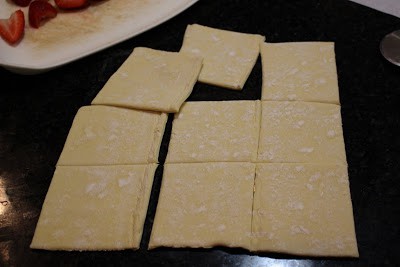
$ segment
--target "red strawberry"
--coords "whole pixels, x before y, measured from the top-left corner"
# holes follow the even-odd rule
[[[55,4],[61,9],[76,9],[86,7],[88,4],[89,6],[89,0],[55,0]]]
[[[21,40],[24,34],[25,22],[24,14],[22,10],[15,10],[8,19],[0,19],[0,35],[4,40],[10,44],[14,44]]]
[[[19,6],[24,7],[28,6],[32,0],[13,0],[14,3]]]
[[[39,28],[43,20],[47,20],[56,17],[58,12],[57,12],[56,8],[49,3],[45,1],[39,0],[35,0],[30,4],[29,9],[29,22],[31,27],[35,28]]]

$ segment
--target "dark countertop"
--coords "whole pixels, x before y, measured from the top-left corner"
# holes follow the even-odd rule
[[[386,61],[379,52],[379,42],[384,35],[400,28],[400,19],[346,0],[249,1],[223,1],[201,0],[182,13],[166,22],[140,35],[106,49],[45,73],[29,76],[18,75],[0,68],[0,194],[6,194],[8,199],[0,204],[0,266],[72,266],[93,265],[134,266],[139,265],[190,266],[341,266],[400,265],[400,131],[396,130],[400,124],[400,69]],[[146,251],[154,215],[161,178],[161,170],[156,175],[141,247],[138,251],[100,252],[56,252],[31,250],[29,247],[47,190],[75,114],[80,107],[89,104],[108,79],[126,59],[134,47],[143,46],[162,50],[179,51],[186,26],[192,22],[218,28],[265,35],[268,42],[302,41],[331,41],[335,42],[344,135],[349,169],[350,186],[353,202],[355,225],[360,255],[360,259],[301,258],[288,255],[264,254],[252,254],[243,250],[222,248],[206,249],[161,249],[153,251]],[[259,99],[261,95],[261,64],[259,59],[243,90],[239,92],[217,88],[198,83],[188,100]],[[166,138],[162,146],[160,159],[165,158],[167,146]],[[166,137],[171,125],[169,120]]]

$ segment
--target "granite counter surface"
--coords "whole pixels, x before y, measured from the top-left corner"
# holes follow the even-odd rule
[[[268,1],[221,1],[201,0],[177,16],[146,32],[123,42],[53,70],[41,74],[24,76],[0,69],[0,266],[246,266],[400,266],[400,146],[400,68],[386,61],[380,54],[379,44],[382,37],[393,30],[400,29],[400,19],[346,0]],[[335,47],[343,125],[357,238],[360,255],[360,259],[316,258],[301,258],[288,255],[264,254],[253,254],[243,250],[222,248],[206,249],[159,249],[151,252],[146,249],[156,208],[162,173],[162,167],[157,170],[141,246],[138,251],[100,252],[56,252],[31,250],[29,246],[55,167],[74,117],[79,108],[90,103],[108,79],[126,59],[134,47],[143,46],[162,50],[179,51],[186,25],[196,23],[229,30],[262,34],[268,42],[312,41],[335,41]],[[248,99],[261,99],[261,63],[259,59],[242,91],[233,91],[197,83],[188,101]],[[160,153],[161,162],[165,159],[171,125],[171,116]]]

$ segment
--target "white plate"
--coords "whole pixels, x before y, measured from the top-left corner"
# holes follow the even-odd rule
[[[23,74],[34,74],[47,71],[96,52],[137,35],[158,25],[175,16],[194,4],[198,0],[103,0],[82,10],[67,12],[59,12],[55,18],[48,21],[38,29],[30,28],[28,20],[28,8],[21,8],[25,14],[26,21],[25,34],[21,42],[14,46],[10,46],[0,38],[0,65],[13,72]],[[0,18],[8,18],[12,12],[20,8],[10,1],[2,0],[0,4]]]

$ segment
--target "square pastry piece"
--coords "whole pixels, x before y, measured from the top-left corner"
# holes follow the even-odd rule
[[[339,104],[339,98],[338,81],[334,47],[334,43],[330,42],[292,42],[290,43],[263,43],[261,46],[262,70],[263,74],[262,93],[262,100],[292,100],[331,103]]]
[[[256,158],[259,129],[260,107],[260,101],[209,101],[205,102],[186,102],[182,107],[179,113],[175,114],[166,162],[230,162],[234,161],[239,162],[249,162]]]
[[[105,106],[85,106],[80,108],[75,117],[65,143],[59,159],[57,165],[99,165],[132,164],[158,162],[158,154],[167,119],[167,115],[163,113],[150,112]]]
[[[55,172],[41,211],[32,242],[30,247],[35,249],[56,250],[111,250],[134,249],[139,248],[154,175],[157,164],[147,165],[89,166],[58,166]]]
[[[260,52],[260,44],[266,40],[264,36],[254,34],[242,33],[212,28],[196,24],[188,25],[184,37],[181,52],[186,54],[203,57],[203,66],[199,76],[199,81],[210,84],[231,89],[238,90],[242,89],[255,64]]]
[[[274,252],[310,256],[358,257],[358,251],[353,216],[352,204],[346,165],[324,164],[258,164],[256,173],[255,184],[254,207],[252,225],[252,244],[251,250],[255,251]]]
[[[278,101],[262,101],[262,117],[259,144],[258,153],[258,162],[273,162],[277,163],[300,162],[325,162],[346,164],[346,156],[341,117],[341,107],[335,104],[313,103],[309,102],[289,101],[282,102]]]
[[[250,248],[251,220],[255,165],[251,163],[184,163],[182,164],[165,164],[164,172],[160,194],[149,245],[150,249],[157,247],[199,247],[208,248],[218,246]]]
[[[114,106],[120,106],[139,109],[166,112],[170,113],[177,112],[182,104],[190,94],[197,79],[202,65],[202,59],[197,57],[190,56],[175,52],[162,51],[141,47],[136,47],[128,58],[121,66],[111,77],[92,102],[92,104],[102,104]]]

